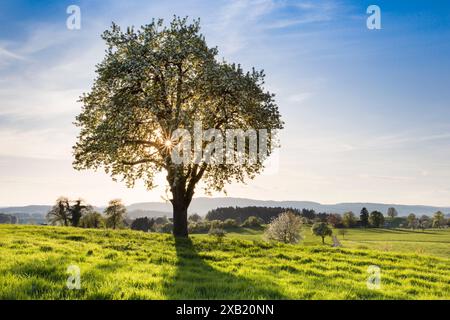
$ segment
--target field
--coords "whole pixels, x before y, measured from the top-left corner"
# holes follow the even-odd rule
[[[373,228],[363,229],[356,228],[354,229],[346,229],[347,233],[343,236],[339,234],[339,229],[334,229],[333,234],[337,235],[340,242],[345,248],[366,249],[373,249],[388,252],[395,252],[416,253],[422,255],[429,255],[446,258],[450,258],[450,229],[429,229],[424,231],[407,229],[371,229]],[[263,240],[263,231],[245,228],[236,228],[228,233],[228,236],[232,238],[252,240]],[[303,226],[301,233],[304,239],[299,245],[317,245],[321,244],[321,238],[311,235],[310,226]],[[327,238],[327,243],[332,244],[331,238]]]
[[[350,230],[343,241],[344,247],[338,248],[323,245],[305,229],[305,242],[299,245],[288,245],[268,243],[261,240],[261,232],[250,230],[230,233],[221,243],[205,235],[195,235],[189,240],[176,240],[171,235],[147,233],[132,231],[94,230],[73,228],[6,225],[0,225],[0,299],[450,299],[450,263],[448,251],[450,230],[441,231],[409,232],[405,230]],[[81,269],[81,290],[70,290],[66,287],[67,267],[75,264]],[[367,269],[371,264],[381,267],[381,288],[369,289],[367,285]],[[408,247],[414,249],[410,254]],[[388,244],[392,247],[383,249]]]

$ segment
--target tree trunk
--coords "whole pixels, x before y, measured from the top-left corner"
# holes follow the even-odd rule
[[[186,193],[184,191],[184,187],[173,191],[173,199],[171,200],[173,208],[173,233],[175,237],[179,237],[186,238],[188,237],[188,229],[187,212],[190,201],[189,197],[186,197]]]
[[[322,237],[322,244],[324,244],[324,237]]]
[[[188,230],[187,211],[193,197],[196,183],[200,180],[207,166],[198,167],[198,165],[195,165],[189,169],[188,179],[184,174],[181,167],[175,168],[174,169],[170,168],[168,170],[167,180],[169,183],[172,196],[171,202],[173,207],[173,233],[175,237],[188,238]]]

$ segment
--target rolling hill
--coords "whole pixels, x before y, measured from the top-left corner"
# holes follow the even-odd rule
[[[193,237],[189,240],[177,239],[170,235],[124,230],[103,230],[57,227],[0,225],[0,299],[327,299],[450,299],[450,267],[448,259],[413,253],[386,252],[369,249],[334,248],[328,245],[292,245],[228,238],[219,242],[206,235]],[[80,290],[67,290],[68,267],[76,265],[82,273]],[[374,289],[368,286],[369,267],[377,266],[381,273],[380,287]]]
[[[313,209],[317,212],[336,213],[343,213],[347,211],[360,212],[361,208],[365,207],[370,211],[377,210],[386,214],[388,207],[395,207],[401,217],[413,213],[420,215],[425,214],[430,215],[439,210],[446,214],[450,214],[450,207],[443,207],[420,205],[407,205],[359,202],[355,203],[322,204],[317,202],[305,201],[286,201],[258,200],[245,198],[223,197],[207,198],[209,197],[199,197],[193,199],[189,209],[189,213],[197,213],[201,215],[205,215],[210,210],[220,207],[238,206],[236,207],[256,206],[279,207],[290,207],[300,209]],[[127,209],[131,218],[145,216],[154,217],[167,215],[171,217],[172,209],[170,202],[144,202],[127,205]],[[42,215],[48,212],[51,206],[47,205],[30,205],[21,207],[6,207],[0,208],[1,213],[15,214],[19,213],[38,214]],[[102,206],[95,209],[102,211]]]

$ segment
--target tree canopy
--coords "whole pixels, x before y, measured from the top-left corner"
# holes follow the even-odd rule
[[[162,19],[155,20],[137,30],[131,26],[125,31],[115,24],[102,35],[107,45],[106,57],[97,66],[97,76],[91,90],[81,97],[82,111],[76,118],[76,124],[81,130],[74,150],[74,168],[79,169],[103,169],[115,179],[123,179],[131,188],[137,180],[143,180],[149,190],[155,187],[154,178],[156,173],[165,171],[174,209],[174,233],[179,236],[187,236],[187,210],[198,182],[203,181],[207,192],[223,190],[226,183],[233,181],[243,182],[247,178],[252,178],[263,170],[264,156],[256,161],[241,161],[212,164],[206,161],[207,155],[194,154],[195,161],[175,163],[172,158],[174,145],[180,141],[172,136],[174,130],[185,129],[191,133],[199,122],[203,130],[215,130],[225,136],[227,129],[260,129],[275,130],[282,129],[283,125],[273,94],[264,90],[264,72],[255,70],[244,72],[240,65],[217,60],[218,49],[207,46],[204,36],[200,32],[199,20],[190,23],[184,18],[175,17],[168,26],[164,26]],[[266,137],[269,146],[264,157],[268,156],[275,145],[273,134]],[[203,151],[214,138],[205,133],[206,139],[200,142]],[[219,150],[214,149],[211,155],[220,156]],[[195,148],[190,145],[193,154]],[[246,143],[246,151],[250,148]]]

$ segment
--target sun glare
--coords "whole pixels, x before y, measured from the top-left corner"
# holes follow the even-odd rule
[[[172,141],[170,140],[166,140],[164,144],[166,148],[171,148],[173,145]]]

